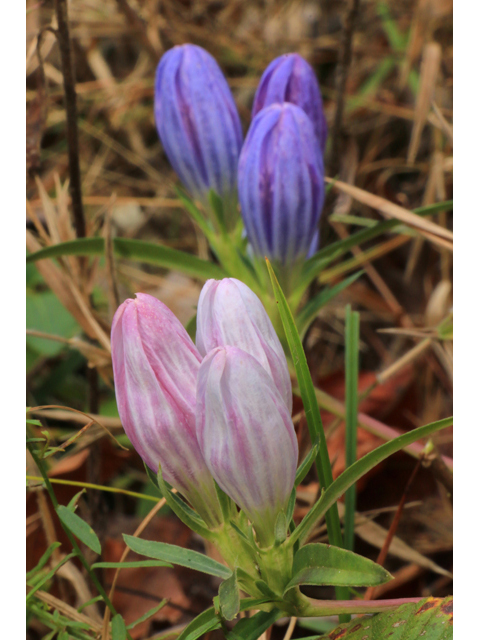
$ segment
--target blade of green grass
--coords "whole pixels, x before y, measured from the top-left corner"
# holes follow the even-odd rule
[[[350,304],[346,308],[345,347],[345,386],[346,394],[345,401],[346,411],[345,434],[345,456],[347,468],[356,462],[357,452],[358,391],[359,347],[359,312],[352,312]],[[345,548],[353,552],[354,546],[354,528],[356,501],[356,489],[354,483],[345,493],[344,541]]]
[[[275,297],[294,364],[303,403],[312,446],[319,440],[319,452],[316,458],[316,467],[321,488],[326,488],[332,484],[333,480],[332,472],[325,435],[313,384],[299,334],[294,321],[291,311],[271,265],[267,258],[266,262],[274,292]],[[325,516],[330,544],[343,548],[343,543],[337,505],[334,503]],[[348,599],[348,589],[341,587],[336,587],[337,599]]]
[[[351,486],[360,478],[386,458],[419,439],[425,438],[432,434],[453,424],[453,418],[449,417],[417,428],[398,437],[391,441],[384,444],[361,458],[348,468],[329,486],[290,536],[288,543],[294,545],[297,541],[304,543],[318,521],[336,502],[345,492]]]
[[[201,259],[191,254],[173,249],[162,245],[134,239],[114,238],[113,242],[114,252],[116,256],[180,271],[188,275],[201,279],[215,278],[220,279],[227,275],[220,266]],[[103,255],[105,251],[105,239],[96,237],[79,239],[62,243],[47,247],[27,256],[27,263],[39,260],[70,255],[84,256]]]

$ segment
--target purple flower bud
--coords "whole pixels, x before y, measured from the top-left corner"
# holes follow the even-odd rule
[[[323,158],[316,142],[312,122],[301,108],[289,103],[271,105],[259,112],[253,120],[241,153],[238,172],[238,188],[242,214],[248,236],[256,256],[262,259],[266,256],[284,266],[289,266],[306,257],[317,229],[325,195]]]
[[[201,291],[197,311],[196,345],[202,357],[217,347],[235,346],[253,356],[271,376],[290,413],[292,409],[292,393],[291,382],[287,363],[283,349],[271,322],[259,298],[242,282],[234,278],[226,278],[220,281],[208,280]]]
[[[163,303],[150,295],[138,293],[136,299],[127,299],[118,309],[114,317],[112,327],[112,357],[117,404],[124,429],[132,444],[147,465],[156,473],[161,462],[164,479],[180,491],[206,520],[207,524],[214,525],[221,523],[220,509],[211,475],[205,463],[198,444],[195,425],[196,383],[201,357],[181,323]]]
[[[225,78],[214,58],[201,47],[190,44],[175,46],[164,54],[157,68],[155,84],[155,116],[158,132],[167,155],[174,169],[190,193],[208,207],[208,193],[212,188],[224,201],[228,225],[228,213],[232,219],[236,209],[236,183],[238,159],[243,139],[241,124],[234,100]]]
[[[256,92],[252,112],[252,117],[256,115],[260,110],[273,104],[287,102],[292,103],[303,109],[311,120],[323,154],[325,148],[327,133],[327,124],[323,108],[322,98],[319,86],[314,70],[307,61],[297,53],[282,55],[271,62],[263,74]]]
[[[278,513],[286,508],[293,487],[298,457],[298,446],[290,414],[271,377],[253,356],[235,347],[228,346],[211,351],[203,361],[198,374],[196,423],[198,440],[205,460],[218,485],[242,508],[253,523],[261,544],[267,546],[273,543],[274,527]]]

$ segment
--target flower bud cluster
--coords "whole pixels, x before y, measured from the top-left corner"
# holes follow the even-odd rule
[[[155,115],[158,131],[165,151],[173,167],[188,190],[209,211],[209,194],[212,189],[222,200],[226,228],[233,229],[237,215],[237,193],[248,237],[255,255],[263,261],[265,255],[280,266],[293,265],[305,259],[318,244],[318,225],[324,199],[324,169],[323,156],[327,135],[327,127],[319,85],[312,67],[298,54],[286,54],[272,61],[263,74],[255,95],[252,113],[252,122],[244,144],[239,115],[226,80],[214,58],[201,47],[186,44],[174,47],[164,54],[158,66],[155,84]]]
[[[244,511],[253,524],[260,544],[269,545],[273,540],[275,522],[280,511],[285,510],[293,487],[298,457],[298,446],[291,417],[292,391],[285,355],[266,312],[257,296],[240,281],[231,278],[220,281],[209,280],[202,290],[198,305],[196,346],[171,310],[147,293],[125,301],[116,312],[112,327],[112,356],[117,403],[123,426],[134,447],[148,466],[156,472],[161,464],[163,477],[184,495],[212,529],[220,526],[223,518],[214,482]]]

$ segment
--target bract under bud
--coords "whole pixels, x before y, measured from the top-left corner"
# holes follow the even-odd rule
[[[298,54],[285,54],[272,61],[263,73],[255,95],[252,111],[252,117],[256,115],[260,110],[273,104],[287,102],[292,103],[303,109],[312,121],[317,139],[323,153],[325,149],[327,134],[327,126],[320,89],[314,70],[306,60]]]
[[[237,503],[253,523],[261,546],[268,546],[273,543],[276,518],[281,510],[285,510],[293,487],[298,457],[298,446],[290,414],[271,377],[254,357],[238,348],[228,346],[211,351],[203,361],[199,371],[197,390],[197,436],[205,460],[213,476],[222,490]]]
[[[289,103],[276,104],[260,111],[253,120],[241,153],[238,172],[239,199],[247,233],[255,255],[262,260],[266,256],[272,261],[286,267],[293,265],[306,257],[317,229],[325,195],[323,158],[316,142],[312,122],[301,108]]]
[[[229,345],[237,347],[253,356],[271,376],[289,411],[292,411],[292,393],[291,382],[287,363],[283,349],[271,322],[259,298],[242,282],[234,278],[226,278],[220,281],[207,280],[200,294],[197,311],[196,345],[202,357],[215,348]]]
[[[210,207],[208,196],[210,190],[214,190],[223,201],[225,222],[230,229],[235,223],[237,198],[236,191],[237,165],[243,139],[241,124],[234,100],[225,78],[214,58],[201,47],[189,44],[174,47],[163,55],[156,71],[154,103],[157,129],[165,151],[174,169],[189,192],[203,203],[206,208]]]
[[[189,500],[210,526],[215,526],[221,522],[220,510],[213,481],[202,455],[197,441],[195,425],[196,381],[201,359],[200,355],[184,328],[171,311],[160,301],[150,295],[139,293],[136,299],[128,299],[118,309],[114,317],[112,327],[112,357],[117,404],[123,427],[132,444],[147,465],[156,473],[161,463],[164,479],[175,487]]]

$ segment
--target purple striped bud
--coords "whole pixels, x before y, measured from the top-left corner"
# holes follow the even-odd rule
[[[210,352],[203,361],[198,374],[196,423],[198,440],[205,460],[214,478],[223,491],[239,505],[254,525],[260,544],[267,546],[273,543],[276,518],[281,510],[285,510],[294,484],[298,455],[298,446],[290,414],[271,377],[253,356],[235,347],[227,346]]]
[[[297,53],[282,55],[271,62],[263,74],[256,92],[252,112],[252,117],[256,115],[260,110],[273,104],[287,102],[292,103],[303,109],[312,121],[317,139],[323,153],[325,149],[327,134],[327,124],[323,108],[323,103],[319,85],[314,70],[306,60]]]
[[[309,250],[318,225],[325,195],[323,158],[316,142],[312,122],[301,108],[289,103],[273,105],[259,112],[253,120],[240,156],[238,175],[238,188],[243,220],[255,255],[262,260],[266,256],[275,262],[287,267],[305,258]]]
[[[237,165],[243,139],[241,124],[234,100],[225,78],[214,58],[201,47],[190,44],[175,46],[164,54],[157,68],[155,84],[155,119],[159,135],[166,153],[174,169],[189,192],[209,209],[208,192],[213,189],[223,200],[226,223],[229,228],[235,223],[237,197],[236,192]]]
[[[196,384],[201,357],[181,323],[163,303],[150,295],[138,293],[136,299],[127,299],[118,309],[113,320],[111,337],[112,341],[112,354],[115,388],[118,408],[123,427],[132,444],[147,465],[156,473],[161,462],[164,479],[180,491],[206,520],[207,524],[215,526],[221,523],[220,509],[213,481],[202,455],[197,441],[195,424]]]
[[[196,344],[201,355],[206,356],[208,352],[218,347],[235,346],[253,356],[271,376],[289,411],[292,411],[292,393],[291,382],[287,363],[283,349],[271,322],[259,298],[242,282],[234,278],[226,278],[220,281],[208,280],[201,291],[197,311],[197,321]]]

